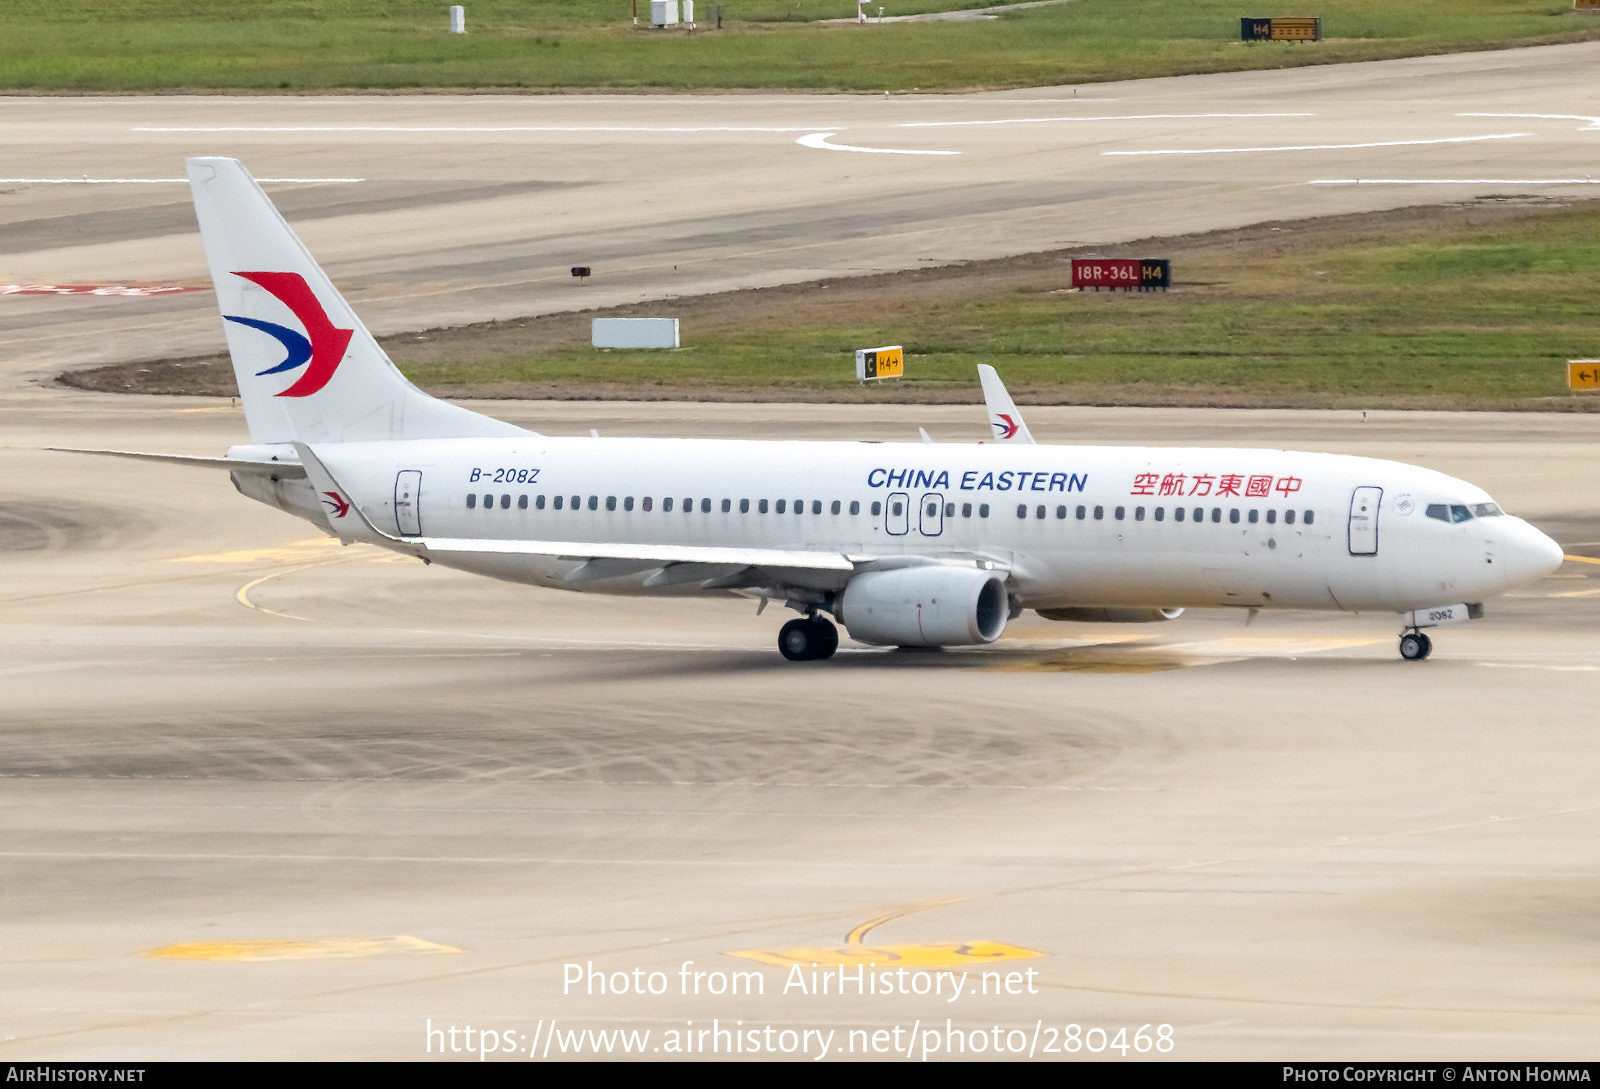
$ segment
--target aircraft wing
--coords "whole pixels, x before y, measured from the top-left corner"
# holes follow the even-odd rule
[[[485,554],[545,556],[578,560],[631,560],[663,565],[679,563],[754,567],[852,571],[858,561],[864,562],[867,557],[853,558],[839,552],[732,547],[665,545],[601,542],[433,538],[391,538],[418,550],[420,554]]]
[[[631,561],[643,567],[681,563],[725,567],[757,567],[852,571],[857,561],[839,552],[829,551],[632,543],[464,538],[398,537],[377,528],[343,489],[308,445],[298,442],[294,444],[314,488],[328,496],[341,508],[336,517],[342,519],[353,510],[366,534],[421,557],[459,555],[530,555],[589,561]],[[342,538],[347,534],[330,524]]]
[[[306,475],[302,466],[293,462],[273,461],[255,461],[239,459],[100,449],[66,448],[45,448],[54,452],[69,452],[210,468],[225,468],[230,470],[266,474],[275,474],[283,478],[298,478]]]
[[[990,422],[994,431],[994,442],[1020,444],[1034,444],[1034,440],[1005,386],[992,366],[980,364],[978,369]]]

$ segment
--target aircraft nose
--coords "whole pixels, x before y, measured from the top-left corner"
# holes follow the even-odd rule
[[[1552,539],[1526,522],[1517,522],[1508,527],[1511,531],[1505,545],[1505,557],[1508,581],[1514,584],[1527,584],[1552,573],[1560,567],[1564,560],[1563,549]]]

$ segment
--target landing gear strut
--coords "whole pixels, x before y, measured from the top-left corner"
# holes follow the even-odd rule
[[[795,661],[820,660],[830,658],[836,651],[839,638],[837,628],[828,620],[818,617],[795,619],[788,622],[779,630],[778,645],[780,652],[786,660]]]
[[[1431,652],[1432,646],[1431,639],[1421,631],[1411,631],[1402,635],[1399,642],[1399,651],[1402,658],[1409,661],[1419,661],[1427,658]]]

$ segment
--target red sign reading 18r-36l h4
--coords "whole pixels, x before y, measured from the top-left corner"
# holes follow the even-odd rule
[[[1121,290],[1166,290],[1170,283],[1170,261],[1165,259],[1073,258],[1071,267],[1073,287],[1081,289],[1087,288]]]

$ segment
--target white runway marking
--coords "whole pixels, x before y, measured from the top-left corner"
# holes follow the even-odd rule
[[[1585,115],[1551,114],[1538,113],[1460,113],[1456,116],[1469,117],[1494,117],[1528,119],[1555,119],[1587,121],[1588,125],[1578,131],[1595,130],[1600,130],[1600,117]]]
[[[1136,151],[1108,151],[1101,154],[1108,156],[1198,155],[1267,152],[1336,150],[1448,144],[1508,139],[1530,136],[1530,133],[1506,133],[1477,136],[1415,140],[1319,145],[1300,145],[1199,149],[1171,149]]]
[[[1543,179],[1318,179],[1306,183],[1314,185],[1524,185],[1528,186],[1600,184],[1600,179],[1547,178]]]
[[[700,126],[380,126],[228,126],[206,127],[134,127],[129,131],[152,133],[477,133],[718,133],[780,133],[803,132],[817,129],[816,125],[778,127]]]
[[[835,132],[819,132],[799,138],[796,143],[805,147],[816,149],[879,154],[924,155],[949,156],[962,154],[958,151],[891,149],[835,144],[828,140]]]
[[[74,185],[151,184],[188,184],[189,179],[185,178],[79,178],[0,178],[0,185],[36,185],[41,184]],[[363,178],[257,178],[259,183],[302,184],[358,183],[367,180]]]
[[[1067,122],[1088,122],[1171,119],[1310,117],[1315,115],[1310,113],[1194,113],[1182,114],[1110,115],[1105,116],[1021,118],[961,121],[942,121],[897,123],[896,128],[946,127]]]

